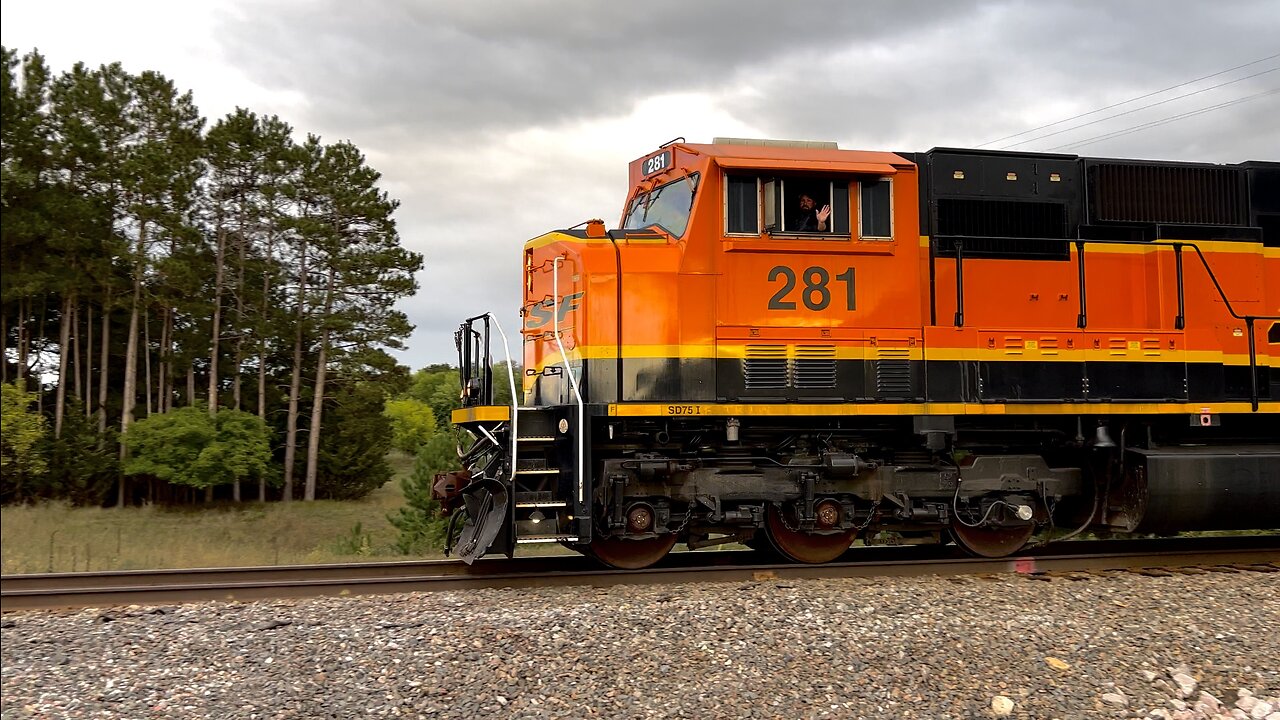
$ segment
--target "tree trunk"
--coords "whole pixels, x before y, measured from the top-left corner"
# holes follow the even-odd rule
[[[48,304],[48,294],[41,296],[41,309],[37,326],[38,338],[42,341],[41,350],[45,350],[44,340],[47,336],[47,328],[46,324]],[[42,373],[37,371],[35,379],[37,404],[37,410],[40,414],[44,415],[44,383]],[[36,361],[39,362],[39,356]]]
[[[84,361],[85,381],[84,410],[86,419],[91,418],[93,407],[92,359],[93,345],[93,308],[92,301],[88,301],[85,306],[87,311],[85,327],[86,336]]]
[[[16,383],[22,391],[27,389],[25,382],[28,348],[27,331],[26,327],[29,303],[28,299],[24,297],[19,299],[18,306],[18,313],[16,319],[18,360],[15,370]]]
[[[301,385],[301,379],[305,313],[306,309],[305,296],[307,280],[307,259],[305,243],[302,248],[302,252],[297,299],[297,313],[293,364],[288,407],[286,441],[284,467],[284,502],[292,501],[294,466],[296,458],[296,446],[299,396]]]
[[[142,320],[143,328],[143,345],[142,350],[144,361],[145,373],[145,394],[146,414],[149,418],[153,413],[152,373],[151,350],[149,330],[149,310],[144,307]]]
[[[196,384],[195,375],[194,363],[188,365],[187,378],[187,407],[194,407],[196,395],[195,394],[195,388]]]
[[[312,410],[308,441],[308,452],[305,485],[305,500],[311,501],[315,500],[318,469],[318,454],[321,431],[324,393],[327,371],[327,357],[329,342],[329,329],[327,325],[322,331],[318,358]],[[332,311],[336,271],[331,265],[328,274],[326,292],[322,321],[326,323]]]
[[[266,368],[267,342],[265,336],[261,340],[261,347],[259,356],[258,379],[258,415],[265,425],[267,418],[266,395]],[[258,498],[260,502],[266,502],[266,477],[260,477],[258,483]],[[266,304],[264,300],[264,313]]]
[[[99,376],[98,407],[98,423],[99,449],[102,449],[105,443],[105,436],[107,425],[108,377],[109,363],[110,314],[111,290],[107,288],[101,318],[101,346]]]
[[[219,221],[215,260],[215,289],[212,316],[212,325],[210,350],[208,413],[211,417],[216,414],[218,403],[218,360],[220,340],[221,303],[224,269],[226,234],[225,228]]]
[[[0,306],[0,384],[7,384],[8,380],[7,367],[7,310]]]
[[[70,346],[70,341],[74,302],[69,294],[63,301],[60,321],[59,364],[59,376],[55,402],[55,420],[54,437],[60,440],[62,431],[66,400],[66,390],[69,379],[69,363],[72,353]]]
[[[122,394],[121,437],[119,449],[119,458],[122,463],[127,457],[127,447],[124,442],[124,437],[132,423],[137,397],[137,356],[139,313],[139,306],[141,298],[141,282],[140,273],[135,278],[133,300],[131,307],[129,328],[126,344],[124,387]],[[122,508],[126,506],[127,492],[127,478],[121,468],[118,489],[118,502],[117,507]]]
[[[286,440],[284,467],[284,498],[286,502],[292,501],[294,466],[296,459],[296,450],[299,396],[301,385],[302,347],[303,340],[302,319],[299,318],[295,335],[294,364],[292,372],[288,406]]]
[[[274,228],[270,228],[268,237],[266,263],[263,274],[263,290],[261,312],[258,322],[260,343],[258,369],[258,414],[264,423],[267,421],[266,392],[266,366],[268,345],[266,328],[267,324],[266,319],[271,309],[270,305],[270,273],[273,260]],[[266,501],[266,478],[260,476],[258,486],[260,503]]]
[[[169,356],[168,349],[168,337],[170,308],[164,307],[162,311],[159,344],[157,354],[158,363],[157,394],[158,412],[163,414],[169,410],[172,402],[168,392],[169,375],[168,360]]]
[[[242,229],[238,241],[238,263],[236,283],[236,334],[234,356],[233,394],[233,407],[237,410],[242,410],[242,377],[241,368],[243,360],[243,341],[245,333],[245,309],[244,304],[245,286],[244,269],[246,257],[246,240]]]
[[[133,296],[131,306],[129,328],[126,343],[125,364],[123,381],[121,428],[122,439],[119,458],[122,462],[127,456],[123,438],[133,420],[137,396],[137,362],[140,310],[142,296],[144,255],[146,246],[147,225],[145,220],[140,227],[133,276]],[[124,481],[122,475],[121,484],[121,500],[123,501]]]
[[[165,359],[164,364],[166,380],[166,410],[172,410],[175,402],[175,392],[174,387],[176,375],[176,369],[174,347],[174,318],[176,311],[170,308],[166,308],[165,321],[165,336],[164,345]]]
[[[71,335],[71,365],[70,369],[73,385],[73,396],[82,402],[84,398],[80,372],[82,363],[80,351],[81,345],[80,339],[81,335],[79,324],[79,303],[75,302],[72,306]]]

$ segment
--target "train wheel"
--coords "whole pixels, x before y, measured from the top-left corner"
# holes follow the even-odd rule
[[[775,504],[770,504],[767,511],[766,526],[768,537],[777,551],[792,561],[809,564],[816,564],[830,562],[841,556],[850,547],[857,533],[856,528],[841,532],[819,533],[807,532],[789,527],[783,509]],[[841,506],[833,501],[821,501],[815,509],[819,526],[826,524],[832,526],[838,525],[840,521]]]
[[[972,555],[989,558],[996,558],[1008,556],[1022,549],[1029,541],[1034,531],[1034,526],[1030,524],[1024,525],[997,527],[970,527],[958,522],[953,522],[951,526],[951,535],[960,546]]]
[[[661,560],[675,546],[676,536],[673,532],[643,539],[631,539],[612,537],[592,539],[589,547],[591,555],[604,564],[614,568],[631,570],[645,568]]]

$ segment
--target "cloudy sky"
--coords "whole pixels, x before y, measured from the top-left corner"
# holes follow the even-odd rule
[[[403,307],[418,327],[401,359],[414,366],[453,360],[452,331],[462,317],[493,309],[511,332],[518,322],[520,246],[532,236],[598,216],[615,225],[626,193],[626,163],[677,136],[704,143],[717,136],[836,140],[842,148],[914,151],[939,146],[975,146],[1178,85],[1167,92],[992,145],[1083,154],[1222,162],[1280,158],[1280,4],[1274,0],[1201,2],[1178,0],[1114,2],[990,1],[765,2],[761,0],[652,0],[644,2],[430,0],[367,2],[276,0],[214,2],[43,2],[3,3],[0,37],[7,48],[41,50],[57,72],[80,60],[92,65],[120,60],[130,71],[158,70],[189,90],[211,121],[239,106],[284,118],[300,133],[354,142],[384,176],[384,188],[403,202],[397,218],[405,245],[426,255],[419,294]],[[1143,126],[1148,127],[1085,145],[1072,144]]]

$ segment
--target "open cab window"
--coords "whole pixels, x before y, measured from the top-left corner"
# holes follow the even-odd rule
[[[851,238],[851,211],[858,214],[858,237],[866,239],[888,239],[892,237],[890,180],[871,178],[851,182],[848,178],[794,177],[774,177],[728,174],[725,183],[725,227],[727,235],[756,236],[763,234],[779,236]],[[831,212],[823,229],[818,228],[814,212],[829,204]],[[812,209],[806,209],[809,203],[803,197],[812,199]],[[851,189],[857,202],[850,203]]]
[[[676,238],[682,237],[687,228],[698,184],[699,175],[694,173],[651,189],[638,192],[629,205],[623,224],[623,230],[638,230],[656,226]]]

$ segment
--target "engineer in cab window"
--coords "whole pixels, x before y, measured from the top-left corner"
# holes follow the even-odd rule
[[[789,223],[788,231],[795,232],[827,232],[831,208],[829,204],[818,208],[817,203],[812,196],[807,193],[801,193],[798,200],[798,211],[793,213]]]

